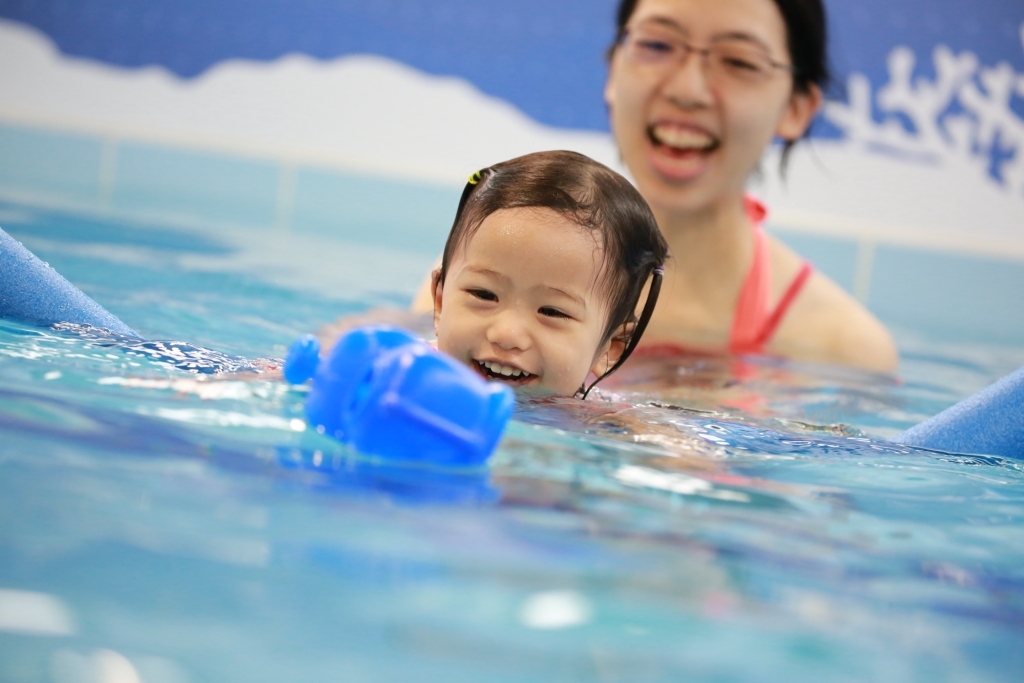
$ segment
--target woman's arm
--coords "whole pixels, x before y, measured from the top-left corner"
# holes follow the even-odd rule
[[[427,340],[433,339],[433,315],[412,310],[384,308],[370,310],[362,313],[342,317],[322,327],[315,334],[321,344],[323,356],[327,355],[333,347],[339,337],[353,328],[366,325],[388,325],[403,328]]]
[[[431,289],[433,273],[441,265],[439,260],[424,279],[410,306],[410,311],[417,313],[432,313],[434,306],[434,297]]]

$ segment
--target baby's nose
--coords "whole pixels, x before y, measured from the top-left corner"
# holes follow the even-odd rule
[[[513,311],[506,311],[494,318],[487,331],[487,341],[505,350],[524,350],[530,347],[530,338],[528,325],[521,315]]]

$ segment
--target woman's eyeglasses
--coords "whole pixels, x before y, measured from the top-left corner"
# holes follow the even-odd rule
[[[743,38],[722,38],[715,41],[707,48],[698,48],[686,41],[683,37],[668,29],[641,26],[624,31],[619,43],[628,59],[637,64],[668,70],[683,65],[692,52],[702,57],[705,74],[709,81],[755,84],[768,80],[778,71],[794,74],[793,66],[774,61],[765,50],[756,43]]]

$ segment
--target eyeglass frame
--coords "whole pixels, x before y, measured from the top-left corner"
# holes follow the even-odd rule
[[[714,41],[709,47],[699,48],[683,38],[679,37],[672,40],[682,48],[682,55],[677,61],[676,67],[684,65],[689,57],[694,53],[702,57],[702,64],[706,70],[711,54],[714,49]],[[781,63],[773,59],[768,52],[764,51],[765,62],[771,67],[788,73],[791,77],[796,78],[799,72],[795,65]],[[615,42],[615,46],[624,48],[626,42],[629,38],[634,27],[623,27],[619,32]]]

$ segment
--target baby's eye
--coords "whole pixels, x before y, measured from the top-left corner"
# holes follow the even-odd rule
[[[490,291],[485,289],[470,289],[466,291],[472,296],[481,300],[493,302],[498,300],[497,295]]]
[[[570,319],[571,316],[555,308],[551,307],[542,307],[538,310],[540,314],[545,316],[550,317],[565,319]]]

